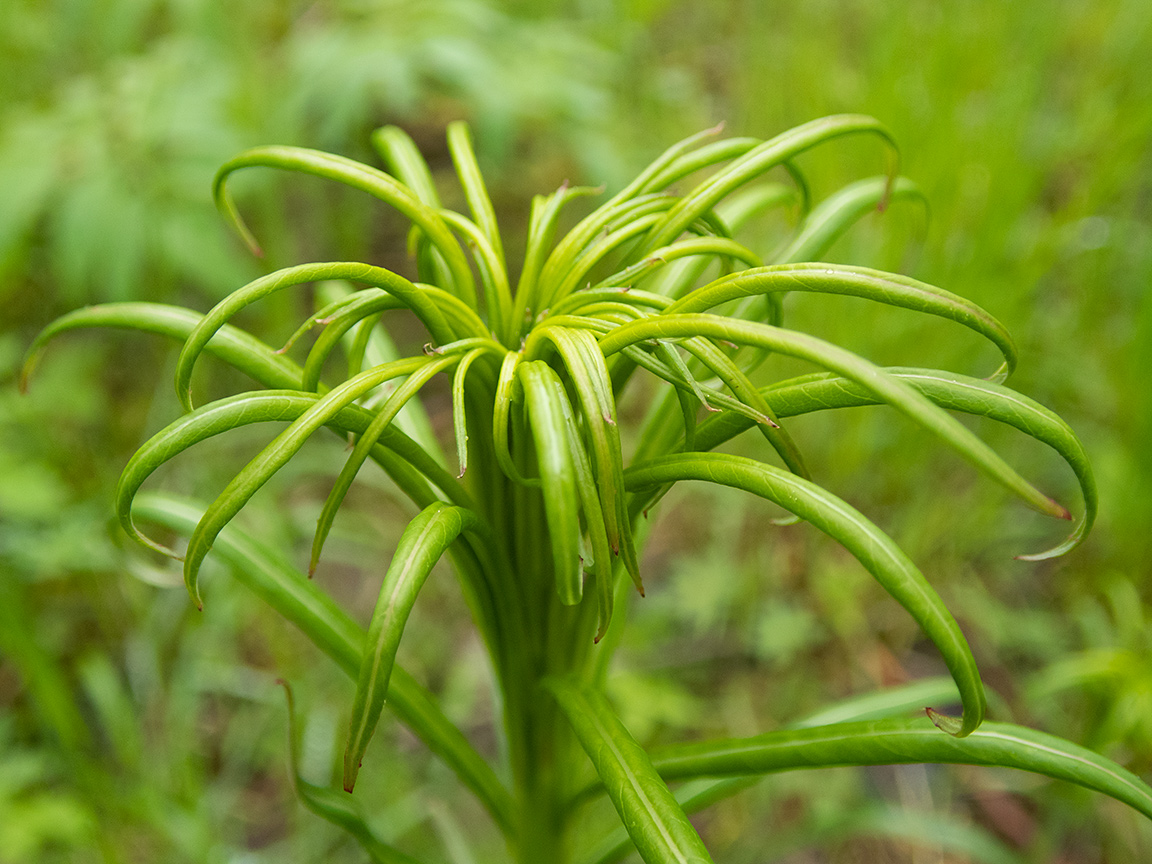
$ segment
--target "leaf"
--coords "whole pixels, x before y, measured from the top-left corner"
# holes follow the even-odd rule
[[[1055,736],[1011,724],[988,722],[964,739],[941,733],[927,717],[841,723],[807,729],[774,732],[742,739],[721,740],[663,748],[653,753],[653,764],[666,780],[694,777],[746,776],[801,768],[918,763],[951,763],[1015,768],[1066,781],[1106,794],[1152,818],[1152,790],[1135,775],[1098,754]]]
[[[1000,381],[1014,370],[1017,359],[1015,344],[1006,328],[984,310],[965,298],[916,280],[867,268],[839,265],[802,263],[777,265],[750,269],[718,279],[688,294],[664,310],[666,315],[703,312],[734,299],[794,291],[823,293],[859,297],[953,320],[981,334],[999,348],[1004,358],[1004,365],[992,376]]]
[[[289,770],[297,796],[309,810],[352,835],[376,864],[420,864],[417,860],[408,856],[381,840],[371,829],[365,821],[357,800],[331,789],[311,783],[302,777],[298,768],[300,746],[292,690],[286,681],[281,680],[288,702],[288,728]]]
[[[812,362],[852,380],[944,441],[972,464],[1040,512],[1060,518],[1072,518],[1066,509],[1034,488],[987,445],[956,420],[909,385],[862,358],[833,344],[806,334],[777,327],[704,314],[655,315],[618,327],[600,340],[600,349],[606,357],[631,344],[649,339],[704,336],[757,346]]]
[[[360,436],[339,474],[322,507],[313,541],[309,574],[314,573],[323,547],[335,519],[336,514],[356,476],[384,431],[409,400],[413,398],[430,379],[440,372],[459,362],[459,355],[453,355],[425,360],[422,366],[412,371],[405,380],[387,399],[382,407],[375,411],[372,421]]]
[[[1022,560],[1036,561],[1065,554],[1080,544],[1091,529],[1098,509],[1098,495],[1087,453],[1072,429],[1056,414],[1033,400],[1002,385],[950,372],[890,366],[888,373],[913,387],[942,408],[983,416],[1012,426],[1053,448],[1068,464],[1079,481],[1086,511],[1073,532],[1064,542],[1044,552],[1017,556]],[[779,416],[787,417],[818,410],[881,404],[882,400],[859,385],[844,378],[820,373],[777,383],[761,391]],[[710,450],[752,425],[745,419],[729,413],[706,418],[697,429],[696,444],[701,449]]]
[[[606,791],[643,860],[649,864],[704,864],[712,860],[708,850],[667,786],[656,772],[647,753],[628,732],[600,693],[591,688],[566,679],[545,679],[544,686],[552,693],[601,779]]]
[[[283,560],[281,555],[233,525],[222,531],[217,542],[218,551],[232,566],[233,576],[295,626],[353,680],[359,673],[366,634],[317,584]],[[389,684],[389,705],[398,718],[445,763],[476,796],[508,837],[516,825],[512,797],[485,760],[481,757],[455,725],[443,714],[434,697],[400,666],[394,667]],[[200,522],[203,506],[172,496],[147,494],[138,498],[136,508],[140,516],[186,534]]]
[[[32,374],[49,343],[57,337],[74,330],[97,327],[124,328],[162,335],[181,340],[185,340],[205,317],[201,314],[185,308],[156,303],[126,302],[104,304],[79,309],[59,317],[40,332],[27,351],[20,379],[20,390],[26,392]],[[240,329],[225,324],[206,343],[203,350],[218,357],[268,387],[288,389],[296,386],[300,379],[300,367],[291,360],[280,355],[264,343]]]
[[[905,177],[896,177],[894,184],[888,177],[880,176],[861,180],[844,187],[823,201],[805,219],[800,232],[776,259],[779,264],[819,260],[823,253],[861,217],[893,202],[901,200],[917,200],[927,208],[927,200],[917,185]]]
[[[247,502],[303,445],[313,432],[325,425],[342,410],[369,391],[390,379],[412,373],[427,363],[427,358],[420,357],[397,361],[367,371],[345,382],[320,398],[268,445],[236,475],[208,509],[190,538],[185,558],[184,577],[189,593],[201,609],[197,577],[200,566],[218,533],[243,507]]]
[[[319,177],[336,180],[385,201],[417,224],[444,258],[452,277],[451,289],[461,298],[475,307],[475,288],[467,261],[458,243],[434,210],[419,200],[412,191],[385,173],[356,161],[324,152],[289,146],[265,146],[247,150],[225,163],[218,171],[213,184],[213,194],[218,206],[254,252],[259,255],[259,247],[239,215],[226,184],[230,175],[239,169],[260,166],[293,170]]]
[[[400,539],[384,579],[370,625],[358,676],[348,742],[344,757],[343,786],[348,793],[353,790],[362,759],[378,722],[387,695],[396,652],[411,609],[432,568],[447,548],[465,529],[475,525],[477,517],[470,511],[437,502],[426,508],[408,525]]]
[[[770,169],[819,144],[847,134],[866,133],[879,135],[890,147],[891,177],[896,175],[896,149],[891,133],[877,121],[867,116],[846,114],[822,118],[794,128],[750,149],[726,167],[710,177],[685,196],[669,212],[661,224],[652,230],[641,254],[668,244],[681,234],[689,225],[733,190],[758,177]]]
[[[469,127],[463,121],[454,121],[447,126],[447,138],[449,151],[474,220],[484,233],[503,269],[504,256],[499,229],[489,195],[475,158]]]
[[[557,326],[541,326],[534,329],[524,348],[525,359],[535,356],[537,346],[544,341],[552,342],[564,363],[580,402],[586,429],[591,440],[596,477],[608,539],[614,554],[619,554],[637,589],[643,594],[642,582],[624,495],[622,476],[622,451],[617,421],[614,395],[603,357],[592,334],[585,329]]]
[[[443,343],[457,339],[456,333],[451,329],[438,306],[427,296],[427,292],[388,270],[358,263],[337,262],[299,265],[283,269],[256,280],[229,295],[208,313],[188,337],[178,359],[175,379],[176,393],[186,411],[191,409],[191,376],[198,356],[218,329],[240,310],[259,299],[282,289],[320,280],[347,279],[386,290],[403,301],[421,320],[435,339]]]
[[[559,400],[563,385],[556,373],[545,363],[537,360],[520,364],[517,371],[522,383],[540,471],[557,591],[561,602],[567,605],[579,604],[583,591],[583,570],[580,555],[579,493],[576,480],[576,471],[568,445],[568,434],[564,412]]]
[[[623,475],[630,491],[690,479],[734,487],[771,500],[821,530],[845,547],[893,598],[905,608],[940,651],[958,689],[964,709],[962,725],[955,732],[968,735],[981,724],[985,711],[985,695],[976,664],[963,633],[935,590],[907,555],[877,526],[841,499],[811,482],[776,467],[734,455],[711,453],[665,455],[629,468]]]

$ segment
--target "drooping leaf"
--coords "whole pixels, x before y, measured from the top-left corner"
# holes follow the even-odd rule
[[[233,566],[232,575],[301,631],[347,675],[355,680],[359,673],[366,637],[364,630],[314,582],[284,560],[280,554],[233,525],[222,531],[217,541],[217,550]],[[492,769],[438,706],[435,697],[398,665],[392,671],[388,691],[388,706],[409,729],[448,765],[475,795],[506,834],[511,834],[515,824],[513,799]],[[191,532],[200,520],[203,506],[183,499],[152,493],[139,496],[135,506],[139,516],[185,534]]]
[[[370,624],[358,675],[347,746],[344,757],[343,786],[348,793],[353,790],[363,757],[377,724],[387,696],[397,648],[412,607],[432,568],[450,544],[466,529],[476,524],[476,516],[470,511],[444,504],[432,504],[411,521],[401,537],[383,581]]]
[[[962,725],[955,732],[967,736],[981,724],[985,711],[985,696],[976,663],[961,630],[939,596],[908,556],[882,531],[853,507],[812,482],[770,465],[734,455],[713,453],[687,453],[658,457],[625,471],[625,481],[630,490],[657,487],[683,480],[702,480],[741,489],[772,501],[831,536],[851,553],[910,614],[940,651],[960,693],[964,708]]]

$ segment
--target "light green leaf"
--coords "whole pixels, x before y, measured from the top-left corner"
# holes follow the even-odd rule
[[[701,336],[757,346],[812,362],[854,381],[944,441],[976,467],[1014,493],[1039,512],[1065,519],[1072,518],[1065,508],[1037,490],[987,445],[946,412],[909,385],[855,354],[828,342],[797,331],[705,314],[686,314],[652,316],[620,326],[600,340],[600,347],[606,357],[632,344],[646,340]]]
[[[1085,513],[1073,532],[1065,541],[1044,552],[1017,556],[1023,560],[1041,560],[1065,554],[1083,541],[1093,524],[1098,508],[1098,495],[1091,467],[1084,447],[1070,427],[1053,412],[1031,399],[1006,387],[984,380],[938,370],[890,367],[888,373],[913,387],[942,408],[987,417],[1012,426],[1053,448],[1069,465],[1079,482],[1085,505]],[[761,390],[778,415],[786,417],[825,409],[884,404],[877,396],[859,385],[842,377],[819,373],[779,382]],[[726,413],[705,419],[697,429],[696,444],[699,449],[710,450],[752,425],[746,418]]]
[[[188,337],[178,359],[175,380],[176,392],[186,410],[191,410],[191,376],[198,356],[219,328],[240,310],[259,299],[282,289],[320,280],[347,279],[386,290],[403,301],[421,320],[435,339],[444,344],[457,338],[438,306],[426,296],[427,292],[388,270],[359,263],[337,262],[299,265],[281,270],[258,279],[232,293],[209,312]]]
[[[385,201],[407,217],[424,232],[446,262],[452,277],[452,291],[475,307],[475,289],[470,270],[462,250],[449,230],[433,209],[419,200],[412,191],[382,171],[344,157],[318,151],[286,146],[265,146],[247,150],[227,162],[218,170],[213,186],[213,194],[218,206],[232,223],[255,254],[261,254],[258,246],[239,215],[226,184],[229,176],[238,169],[261,166],[298,171],[318,177],[336,180]]]
[[[656,772],[647,753],[628,732],[601,694],[594,689],[569,680],[552,678],[545,681],[545,685],[554,696],[603,783],[606,791],[643,860],[649,864],[705,864],[712,860],[708,850],[667,786]]]
[[[977,305],[960,296],[910,278],[860,267],[840,265],[801,263],[754,268],[720,278],[688,294],[664,310],[664,315],[703,312],[734,299],[795,291],[854,296],[953,320],[983,335],[999,348],[1004,358],[1004,365],[992,376],[999,380],[1011,373],[1016,365],[1016,348],[1011,336],[1003,325]]]
[[[475,515],[470,511],[440,503],[430,505],[409,523],[398,544],[384,579],[370,625],[358,676],[356,693],[353,704],[349,738],[344,757],[343,785],[346,791],[352,792],[365,751],[376,727],[387,696],[397,648],[412,607],[432,568],[447,548],[466,529],[476,524]]]
[[[562,604],[571,605],[579,604],[583,591],[583,569],[580,557],[579,495],[572,455],[568,446],[568,434],[564,412],[559,400],[563,385],[556,373],[545,363],[537,360],[520,364],[517,371],[522,383],[540,471],[557,591]]]
[[[289,621],[354,680],[359,674],[366,637],[364,630],[314,582],[284,560],[279,553],[232,525],[223,530],[217,540],[218,551],[232,566],[233,576]],[[491,768],[441,710],[434,697],[400,666],[394,667],[389,684],[387,705],[408,728],[449,766],[482,803],[507,836],[515,825],[514,808],[511,796]],[[137,515],[186,534],[200,522],[203,506],[172,496],[145,494],[136,499]]]
[[[963,739],[941,733],[927,717],[832,724],[808,729],[773,732],[748,738],[714,741],[664,748],[653,753],[653,764],[666,780],[694,777],[746,776],[801,768],[916,763],[951,763],[1015,768],[1074,783],[1110,796],[1152,818],[1152,790],[1134,774],[1091,751],[1057,737],[1020,726],[990,722]]]
[[[960,693],[964,711],[962,724],[955,732],[968,735],[981,724],[985,710],[984,691],[972,653],[954,618],[918,568],[886,534],[844,501],[811,482],[776,467],[734,455],[711,453],[690,453],[659,457],[629,468],[624,475],[629,490],[661,486],[682,480],[702,480],[741,489],[773,501],[838,540],[909,613],[940,651]]]
[[[291,688],[286,681],[280,680],[280,684],[284,687],[288,708],[288,730],[289,770],[297,796],[309,810],[352,835],[376,864],[420,864],[417,860],[408,856],[381,840],[366,823],[357,800],[335,790],[311,783],[302,777],[298,768],[300,743],[295,714],[295,705]]]

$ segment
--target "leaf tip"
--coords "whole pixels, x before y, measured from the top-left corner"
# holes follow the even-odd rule
[[[940,713],[931,707],[926,707],[925,712],[928,717],[938,729],[954,737],[958,737],[963,728],[963,724],[961,719]]]

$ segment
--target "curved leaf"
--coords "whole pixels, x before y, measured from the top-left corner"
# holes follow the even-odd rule
[[[927,200],[917,185],[904,177],[896,177],[894,184],[888,177],[881,176],[861,180],[844,187],[826,199],[807,216],[798,235],[775,259],[778,264],[818,260],[824,252],[858,220],[867,213],[900,200],[918,200],[927,208]]]
[[[517,371],[522,382],[541,475],[546,518],[549,530],[557,592],[562,603],[572,605],[579,603],[583,592],[583,570],[580,554],[579,493],[576,481],[576,472],[568,445],[568,432],[558,390],[564,387],[556,374],[545,362],[531,361],[520,364]]]
[[[538,345],[545,341],[551,342],[564,362],[580,402],[586,428],[591,440],[596,476],[608,538],[614,554],[619,554],[638,591],[643,592],[638,563],[624,496],[622,477],[622,451],[616,415],[615,399],[604,360],[593,335],[585,329],[557,326],[539,326],[525,343],[524,356],[531,359]]]
[[[666,780],[694,777],[746,776],[801,768],[916,763],[951,763],[1015,768],[1074,783],[1106,794],[1152,818],[1152,789],[1132,773],[1096,753],[1055,736],[1011,724],[987,723],[967,737],[957,738],[940,732],[927,717],[832,724],[808,729],[775,732],[743,739],[732,739],[666,747],[653,753],[653,764]]]
[[[188,337],[178,359],[175,377],[176,392],[186,410],[191,410],[191,376],[198,356],[219,328],[241,309],[261,298],[285,288],[321,280],[345,279],[384,289],[402,300],[417,315],[438,342],[452,342],[456,337],[438,306],[418,287],[388,270],[360,263],[330,262],[289,267],[260,278],[229,295],[208,313]]]
[[[744,457],[713,453],[692,453],[659,457],[625,471],[625,481],[630,490],[662,485],[682,480],[703,480],[748,491],[772,501],[822,530],[846,548],[876,579],[879,584],[908,611],[939,650],[960,693],[964,711],[958,735],[968,735],[982,723],[986,707],[984,691],[974,657],[959,627],[934,589],[907,555],[877,526],[845,502],[820,487],[789,472]]]
[[[475,515],[469,510],[439,503],[430,505],[411,521],[400,539],[384,579],[370,625],[358,676],[348,742],[344,757],[343,785],[346,791],[352,792],[364,753],[374,732],[387,695],[396,652],[411,609],[432,568],[450,544],[467,528],[476,524]]]
[[[197,578],[200,566],[221,528],[231,520],[255,493],[300,449],[311,434],[329,422],[341,411],[370,390],[393,378],[412,373],[427,363],[426,357],[396,361],[367,371],[347,381],[320,398],[268,445],[236,475],[208,509],[190,538],[185,558],[184,577],[189,593],[201,609]]]
[[[280,680],[286,694],[288,713],[288,732],[289,770],[297,797],[312,812],[351,834],[364,849],[375,864],[420,864],[416,860],[385,843],[373,832],[364,819],[357,800],[331,789],[311,783],[302,777],[298,768],[300,743],[295,714],[295,705],[291,688],[286,681]]]
[[[652,231],[641,254],[671,242],[695,220],[733,190],[763,174],[768,170],[819,144],[847,134],[864,133],[876,134],[890,146],[892,169],[889,176],[896,177],[895,142],[887,129],[874,119],[866,116],[845,114],[822,118],[794,128],[748,151],[694,189],[669,211],[662,224]]]
[[[1002,385],[950,372],[889,366],[888,373],[907,383],[943,408],[986,417],[1012,426],[1054,449],[1068,464],[1079,482],[1085,505],[1085,513],[1070,536],[1063,542],[1045,552],[1016,556],[1022,560],[1037,561],[1065,554],[1083,541],[1093,525],[1098,509],[1098,494],[1091,467],[1083,445],[1065,421],[1041,404]],[[877,396],[859,385],[842,377],[818,374],[780,382],[761,391],[779,416],[786,417],[825,409],[884,404]],[[728,412],[705,419],[697,429],[695,443],[698,449],[710,450],[753,425],[748,419]]]
[[[600,348],[606,356],[643,340],[703,336],[756,346],[809,361],[851,379],[943,440],[971,463],[1040,512],[1060,518],[1071,519],[1064,507],[1035,489],[987,445],[946,412],[907,384],[860,357],[833,344],[806,334],[777,327],[704,314],[654,315],[620,326],[600,339]]]
[[[335,519],[336,514],[357,474],[385,430],[408,401],[433,377],[440,372],[459,362],[459,354],[431,359],[426,359],[422,366],[412,371],[405,380],[387,399],[382,407],[376,411],[372,421],[361,435],[343,466],[321,510],[313,542],[309,574],[314,573],[323,547]]]
[[[364,630],[314,582],[282,559],[280,554],[232,525],[219,534],[217,549],[232,566],[233,576],[299,629],[346,674],[354,680],[359,673],[366,636]],[[399,719],[455,772],[485,807],[507,836],[515,824],[513,799],[494,772],[438,706],[434,697],[400,666],[394,667],[389,685],[389,706]],[[191,532],[200,520],[204,507],[182,499],[153,493],[138,497],[136,508],[140,516],[182,533]]]
[[[412,191],[382,171],[347,158],[319,151],[287,146],[265,146],[247,150],[225,163],[216,174],[213,185],[213,194],[218,206],[256,254],[261,254],[258,246],[239,214],[226,185],[228,177],[234,172],[247,167],[269,167],[298,171],[318,177],[336,180],[387,202],[419,226],[444,258],[452,276],[452,287],[464,299],[475,305],[475,291],[470,269],[459,245],[434,210],[419,200]]]
[[[979,306],[958,295],[916,280],[867,268],[825,264],[800,263],[775,265],[745,270],[716,280],[688,294],[665,309],[664,314],[703,312],[731,300],[760,295],[797,291],[854,296],[953,320],[981,334],[998,347],[1004,358],[1004,365],[992,376],[1000,381],[1014,370],[1017,360],[1015,344],[1006,328]]]
[[[172,557],[180,557],[173,551],[142,534],[134,524],[132,512],[133,501],[140,487],[158,467],[194,445],[218,434],[253,423],[294,421],[315,405],[319,397],[313,394],[275,390],[242,394],[213,402],[181,417],[143,444],[128,462],[119,479],[115,498],[118,517],[126,532],[140,543]],[[426,454],[421,455],[417,445],[401,433],[395,432],[385,437],[384,446],[375,448],[372,454],[398,486],[418,503],[427,503],[435,498],[426,481],[430,479],[457,503],[467,506],[471,503],[466,494],[452,483]],[[349,405],[329,420],[327,425],[342,433],[362,431],[371,423],[372,414],[361,408]]]
[[[74,330],[98,327],[123,328],[162,335],[181,340],[186,339],[204,319],[204,315],[181,307],[145,302],[127,302],[104,304],[83,308],[64,315],[52,322],[38,334],[26,353],[19,384],[21,392],[27,391],[30,378],[49,343],[58,336]],[[204,350],[218,357],[268,387],[287,389],[295,387],[300,379],[300,366],[247,333],[230,325],[223,325],[204,346]]]

